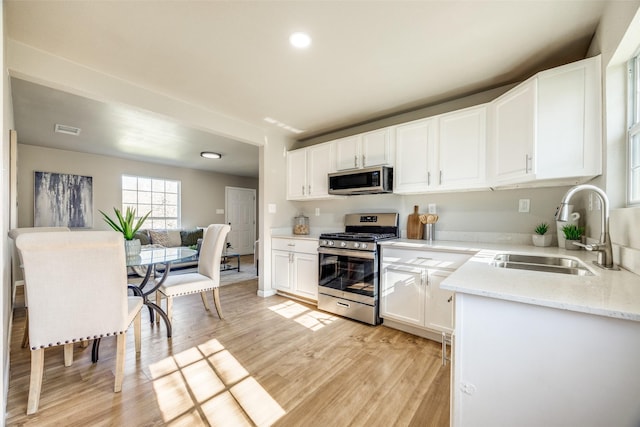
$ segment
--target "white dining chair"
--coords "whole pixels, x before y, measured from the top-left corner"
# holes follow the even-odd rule
[[[172,310],[173,298],[196,293],[200,293],[205,309],[209,310],[206,292],[211,290],[213,294],[213,299],[219,318],[223,319],[219,294],[221,257],[226,237],[231,227],[225,224],[212,224],[205,229],[199,258],[197,272],[182,274],[169,275],[157,290],[156,295],[157,304],[161,305],[162,298],[166,298],[166,310],[168,318],[172,321]]]
[[[24,276],[22,273],[22,259],[15,243],[16,240],[19,235],[27,233],[40,232],[68,232],[71,230],[67,227],[22,227],[9,230],[8,235],[13,242],[12,249],[12,269],[13,291],[13,295],[15,295],[15,291],[18,286],[25,286]],[[28,342],[28,323],[29,325],[28,311],[26,311],[25,318],[25,325],[22,342],[22,347],[26,349]],[[26,293],[26,289],[23,288],[24,292],[24,301],[25,311],[28,307],[28,303]]]
[[[21,253],[30,313],[29,328],[29,346],[31,350],[31,372],[27,414],[33,414],[38,410],[44,366],[44,350],[49,347],[65,345],[65,362],[74,342],[113,336],[117,336],[116,362],[114,392],[121,392],[124,371],[126,332],[132,321],[134,325],[136,354],[140,352],[140,311],[143,302],[141,297],[128,297],[127,292],[127,275],[123,236],[115,231],[80,231],[65,233],[44,232],[23,234],[17,237],[16,246]]]

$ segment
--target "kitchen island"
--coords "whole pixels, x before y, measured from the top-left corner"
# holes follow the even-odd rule
[[[455,293],[455,330],[453,340],[452,397],[452,426],[502,425],[537,426],[543,425],[582,426],[634,426],[640,424],[640,277],[625,270],[608,271],[591,264],[596,255],[591,252],[517,245],[452,242],[435,242],[431,244],[422,241],[400,240],[383,244],[407,248],[449,251],[475,251],[475,255],[449,275],[439,286]],[[593,276],[577,276],[554,273],[497,268],[490,263],[500,253],[515,253],[570,257],[583,261]]]

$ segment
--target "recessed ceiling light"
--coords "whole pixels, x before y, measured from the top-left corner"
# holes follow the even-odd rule
[[[76,136],[78,136],[81,131],[81,129],[80,128],[67,125],[59,124],[55,124],[54,131],[57,133],[61,133]]]
[[[301,49],[307,48],[311,43],[311,38],[308,34],[301,32],[295,32],[290,35],[289,40],[292,46]]]
[[[211,159],[219,159],[222,157],[221,154],[212,152],[202,152],[200,153],[201,157]]]

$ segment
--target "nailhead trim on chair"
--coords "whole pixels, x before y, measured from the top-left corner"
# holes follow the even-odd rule
[[[170,295],[171,297],[175,297],[180,296],[194,294],[200,294],[198,293],[209,291],[218,288],[218,286],[214,286],[214,287],[207,288],[198,290],[197,291],[185,292]],[[166,296],[168,295],[164,294],[160,289],[158,290]]]
[[[105,337],[119,335],[124,333],[127,331],[121,331],[117,332],[97,335],[92,337],[76,338],[69,340],[64,342],[50,343],[46,345],[42,345],[37,347],[30,347],[31,350],[36,350],[39,348],[43,348],[41,349],[72,343],[84,341],[86,340],[97,339]]]

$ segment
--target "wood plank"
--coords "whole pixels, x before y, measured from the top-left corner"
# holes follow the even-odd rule
[[[141,425],[230,425],[224,414],[245,425],[312,426],[388,426],[392,425],[445,426],[449,425],[449,366],[441,367],[440,344],[383,326],[374,327],[317,311],[314,306],[280,296],[261,298],[257,296],[257,280],[253,279],[219,288],[225,319],[205,310],[199,295],[184,296],[174,301],[174,337],[167,340],[164,325],[150,324],[146,309],[142,313],[142,351],[136,359],[133,328],[126,334],[127,346],[122,392],[113,394],[116,351],[116,340],[113,336],[102,340],[99,363],[91,364],[91,347],[83,348],[79,342],[73,347],[74,364],[65,368],[62,347],[46,349],[43,381],[39,409],[35,415],[26,416],[31,351],[20,347],[24,321],[24,309],[15,308],[11,347],[10,377],[6,424],[30,426]]]

